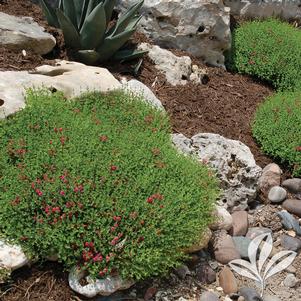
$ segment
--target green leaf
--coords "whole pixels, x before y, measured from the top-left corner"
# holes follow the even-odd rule
[[[135,31],[136,30],[129,30],[131,31],[126,31],[119,34],[113,37],[112,36],[105,38],[104,42],[103,43],[97,50],[97,51],[100,55],[100,60],[103,61],[107,60],[109,58],[114,55],[114,53],[124,45],[132,35]]]
[[[114,8],[116,4],[116,0],[105,0],[104,5],[106,16],[106,24],[108,25],[109,21],[110,22]]]
[[[46,18],[49,25],[55,27],[59,27],[59,25],[57,17],[55,11],[55,9],[51,7],[52,6],[43,0],[40,0],[40,4],[42,8],[44,14]]]
[[[106,30],[106,20],[105,11],[103,3],[99,3],[90,14],[86,19],[80,32],[81,40],[81,44],[84,49],[93,49],[97,47],[103,41],[105,32]]]
[[[97,63],[99,61],[100,57],[100,55],[94,50],[79,50],[76,55],[79,61],[83,62],[84,63],[89,65],[93,65]]]
[[[67,16],[72,23],[75,28],[77,28],[77,22],[76,11],[75,7],[74,0],[63,0],[63,6],[64,10],[63,10],[65,15]]]
[[[144,0],[142,0],[137,3],[131,6],[118,20],[114,31],[113,34],[114,35],[118,34],[126,29],[126,28],[132,20],[132,18],[136,17],[136,15],[138,11],[142,6],[144,2]]]
[[[78,27],[80,31],[85,20],[87,15],[87,11],[90,0],[82,0],[84,1],[83,4],[82,8],[80,22]]]
[[[123,50],[120,50],[115,53],[112,58],[115,60],[124,61],[132,60],[137,58],[141,58],[142,56],[148,52],[149,51],[142,51],[134,49],[127,49]]]
[[[76,17],[77,26],[78,30],[80,25],[81,19],[81,15],[83,6],[85,3],[85,1],[81,0],[74,0],[74,4]]]
[[[78,33],[76,29],[68,17],[64,15],[64,14],[59,8],[58,10],[57,8],[56,13],[61,30],[62,29],[66,45],[69,47],[75,48],[76,49],[80,48],[80,38]]]

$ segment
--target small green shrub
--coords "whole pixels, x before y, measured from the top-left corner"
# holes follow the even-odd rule
[[[294,89],[300,85],[301,81],[301,31],[286,23],[274,19],[270,19],[265,21],[258,21],[246,22],[236,29],[233,35],[233,44],[232,53],[230,61],[230,68],[238,72],[256,76],[273,84],[278,90]]]
[[[288,163],[292,166],[294,176],[301,176],[301,91],[296,92],[280,92],[269,98],[258,108],[253,126],[253,134],[260,144],[265,152],[280,160],[284,163]]]
[[[67,101],[58,93],[29,91],[26,108],[5,121],[0,122],[0,234],[21,244],[25,250],[42,258],[55,253],[68,269],[77,264],[95,277],[104,277],[118,272],[121,276],[137,279],[159,274],[178,264],[185,257],[182,250],[200,239],[204,230],[212,220],[211,212],[218,193],[217,182],[211,171],[193,159],[183,156],[171,145],[169,120],[166,115],[133,96],[118,92],[107,94],[91,93],[72,101]]]

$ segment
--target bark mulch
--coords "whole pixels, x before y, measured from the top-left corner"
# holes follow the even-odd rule
[[[272,160],[264,155],[252,137],[250,125],[257,107],[273,90],[268,86],[249,77],[237,74],[233,74],[218,68],[206,67],[208,69],[209,81],[206,85],[197,85],[189,83],[184,86],[173,87],[167,83],[163,75],[156,69],[151,61],[147,58],[143,61],[139,75],[135,77],[151,88],[164,105],[170,116],[174,132],[182,133],[190,137],[200,132],[208,132],[220,134],[228,138],[237,139],[249,146],[258,164],[263,167]],[[53,263],[47,263],[40,266],[34,265],[31,269],[23,268],[13,273],[12,281],[0,286],[0,300],[7,301],[27,300],[52,301],[84,300],[69,289],[67,281],[67,275],[62,269],[61,265]],[[68,52],[64,46],[62,34],[56,29],[48,26],[44,19],[40,8],[28,0],[0,0],[0,11],[18,16],[30,16],[47,30],[55,36],[58,42],[53,52],[45,56],[41,56],[27,51],[26,58],[19,52],[0,47],[0,70],[27,70],[32,69],[42,64],[54,64],[53,59],[69,59]],[[130,71],[130,64],[123,65],[109,62],[105,66],[118,78],[125,76],[129,78],[133,77]],[[148,41],[142,34],[135,34],[133,43]],[[204,67],[199,61],[193,58],[194,63]],[[186,53],[173,50],[177,54],[181,55]]]

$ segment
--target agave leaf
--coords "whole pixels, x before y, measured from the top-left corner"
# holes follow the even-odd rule
[[[236,260],[232,260],[229,264],[230,267],[237,273],[243,276],[256,281],[262,282],[262,280],[259,274],[258,274],[256,266],[254,266],[247,261],[245,260],[238,259]]]
[[[81,19],[82,8],[83,6],[85,1],[81,0],[74,0],[74,5],[76,17],[76,22],[78,30],[80,25]]]
[[[260,274],[265,263],[272,251],[273,247],[273,242],[272,235],[269,233],[268,232],[267,239],[262,241],[262,244],[259,257],[258,264],[258,270]]]
[[[106,24],[108,25],[109,21],[110,22],[114,8],[116,4],[116,0],[106,0],[104,1],[104,5],[106,16]]]
[[[97,50],[97,51],[100,55],[101,59],[101,61],[103,61],[109,58],[114,55],[115,52],[123,46],[135,31],[136,30],[132,30],[130,31],[126,31],[119,34],[113,37],[109,37],[105,38],[103,43],[101,45]]]
[[[77,22],[76,11],[75,7],[74,0],[63,0],[63,6],[64,10],[63,10],[65,15],[67,16],[72,23],[75,28],[77,29]]]
[[[94,9],[97,5],[104,2],[104,0],[89,0],[88,6],[87,9],[86,16],[89,16],[90,14]]]
[[[66,16],[64,14],[59,8],[58,10],[57,8],[56,13],[59,23],[61,29],[62,29],[66,45],[73,48],[77,49],[80,48],[80,38],[78,33],[76,29],[73,25],[69,18]]]
[[[100,55],[94,50],[82,50],[78,51],[76,55],[77,55],[78,60],[86,64],[92,65],[96,64],[99,60],[100,59]]]
[[[266,280],[277,273],[281,271],[286,269],[287,267],[291,265],[297,255],[297,253],[292,251],[281,251],[272,257],[270,261],[267,265],[265,269],[264,276],[263,275],[264,280]],[[278,261],[282,258],[283,258],[279,263]]]
[[[81,30],[83,24],[87,16],[87,11],[90,0],[83,0],[82,10],[81,13],[80,22],[78,26],[79,30]]]
[[[139,16],[137,16],[132,19],[127,26],[125,30],[127,30],[136,29],[136,28],[138,24],[142,18],[143,16],[141,15]]]
[[[114,30],[113,35],[116,35],[120,33],[125,30],[128,25],[131,21],[133,17],[135,17],[138,11],[142,6],[144,2],[144,0],[142,0],[137,3],[133,5],[122,15],[120,17],[118,20]]]
[[[59,0],[58,9],[59,7],[62,11],[63,9],[63,0]]]
[[[55,9],[49,4],[43,0],[40,0],[40,4],[42,8],[44,14],[46,18],[49,25],[55,27],[59,27],[59,23],[55,12]]]
[[[132,60],[137,58],[141,58],[142,56],[148,52],[149,51],[142,51],[134,49],[129,50],[127,49],[125,50],[120,50],[115,53],[112,58],[115,60],[124,61]]]
[[[81,40],[81,44],[84,50],[85,49],[93,49],[95,48],[103,41],[106,29],[106,20],[105,11],[103,3],[99,3],[90,14],[86,19],[84,23],[80,32]]]

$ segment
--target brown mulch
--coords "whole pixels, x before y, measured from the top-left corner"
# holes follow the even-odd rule
[[[170,116],[174,132],[182,133],[190,137],[200,132],[208,132],[220,134],[228,138],[237,139],[249,146],[258,164],[262,167],[271,162],[271,159],[264,155],[252,137],[250,125],[256,109],[266,96],[274,92],[270,87],[249,77],[230,73],[218,68],[206,67],[209,75],[209,82],[205,85],[197,85],[189,83],[185,86],[172,86],[168,84],[162,74],[158,72],[150,60],[146,58],[143,62],[137,79],[141,81],[151,88],[164,105]],[[18,270],[13,273],[12,282],[0,286],[0,300],[7,301],[28,300],[51,301],[63,301],[80,300],[70,289],[67,282],[67,274],[63,272],[59,264],[48,263],[41,266],[34,266],[30,269],[26,268]],[[40,8],[27,0],[10,0],[0,1],[0,11],[18,16],[30,16],[57,38],[57,45],[53,51],[45,57],[27,51],[25,58],[20,52],[10,50],[0,47],[0,71],[9,70],[29,70],[43,64],[54,64],[53,59],[70,59],[64,46],[62,34],[56,29],[48,26],[44,19]],[[130,64],[123,65],[109,62],[105,66],[118,78],[123,76],[132,77]],[[134,43],[149,41],[142,34],[135,34]],[[199,61],[193,58],[194,63],[204,67]],[[185,52],[173,50],[177,54],[182,56]]]

